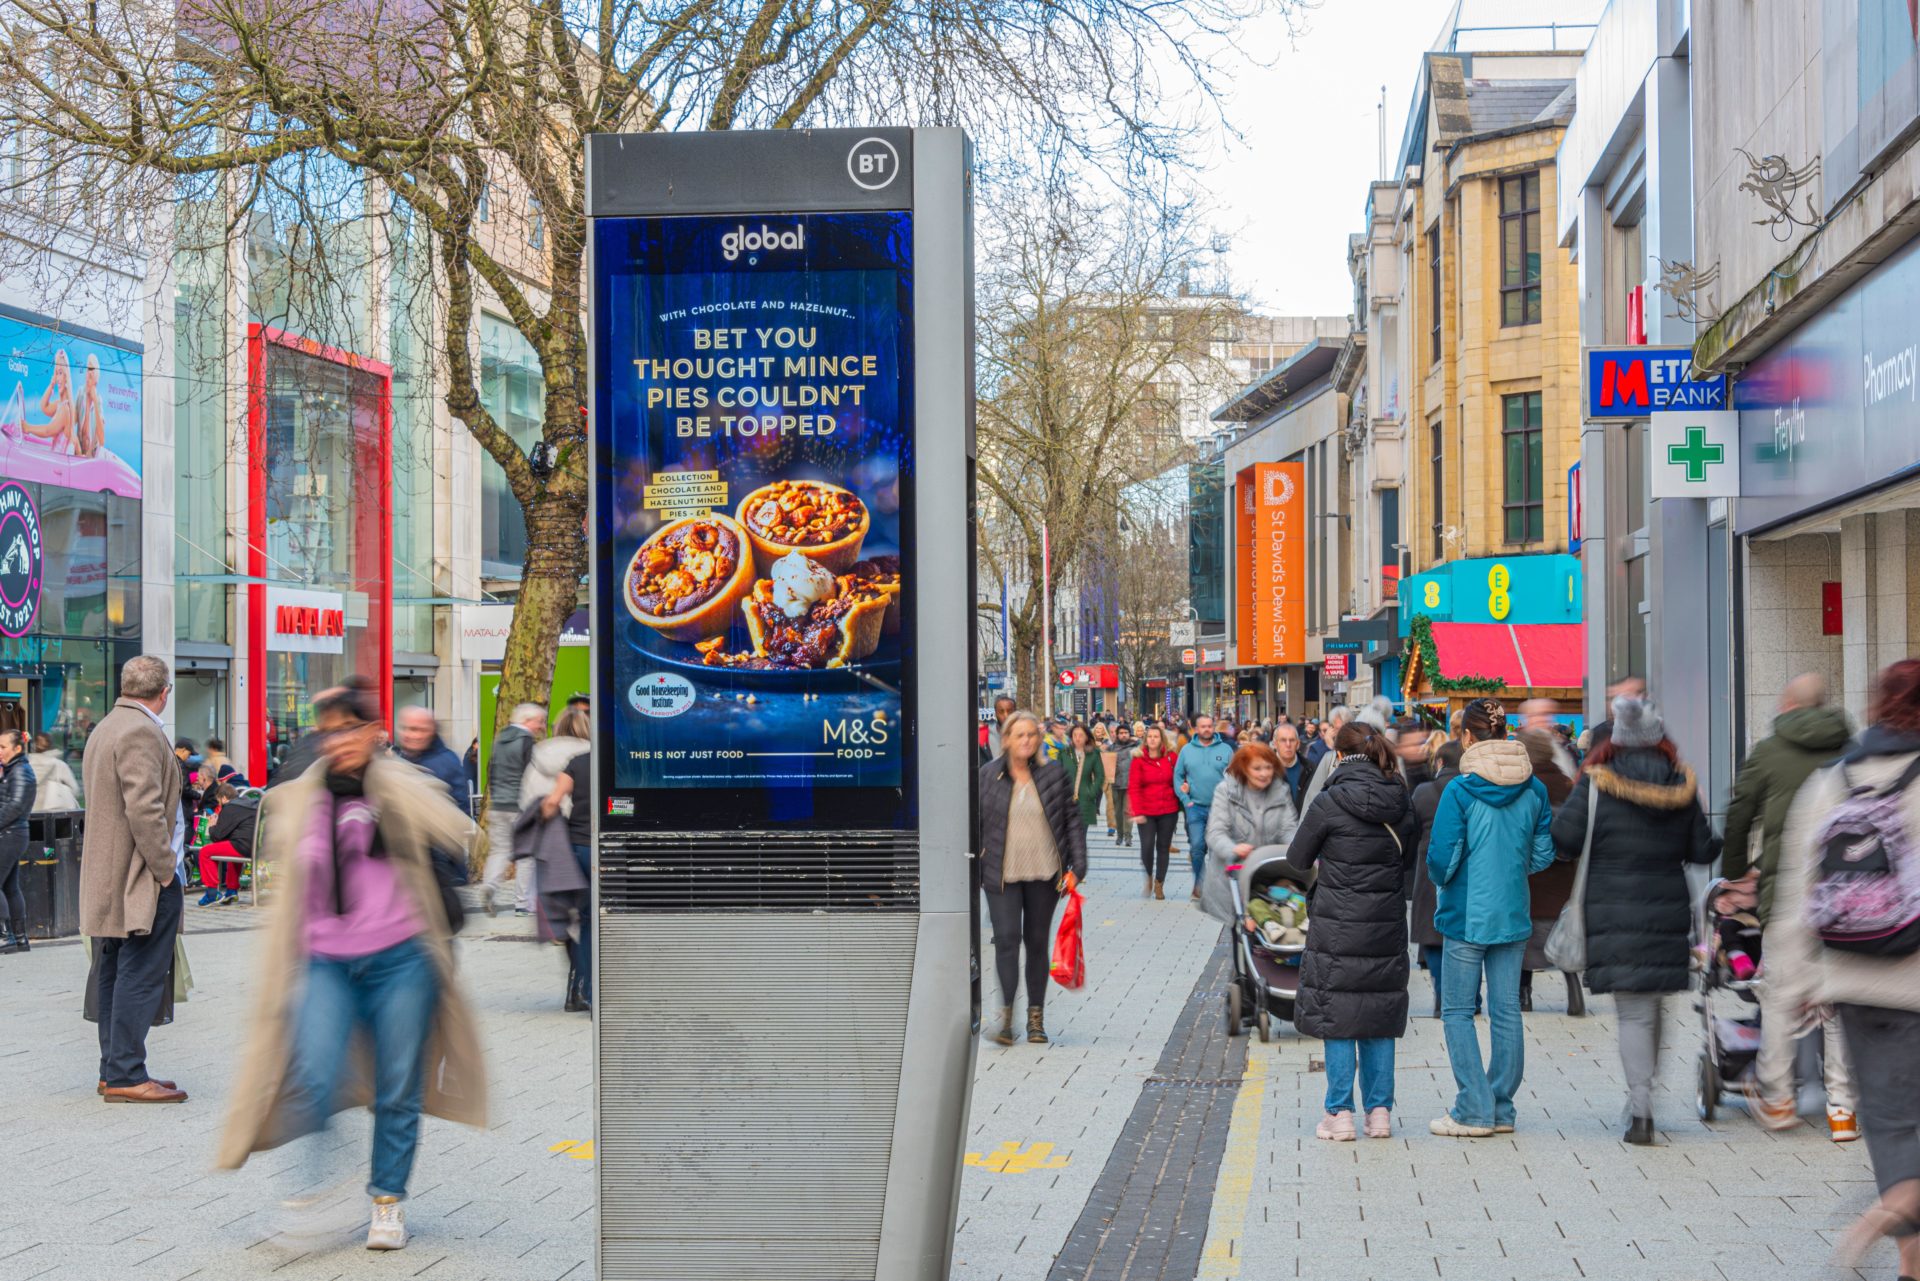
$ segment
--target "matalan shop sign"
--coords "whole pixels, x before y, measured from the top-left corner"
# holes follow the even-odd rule
[[[344,594],[329,592],[268,586],[266,594],[267,647],[268,651],[337,654],[343,653],[346,622],[346,602]]]
[[[458,634],[458,650],[462,661],[499,661],[504,659],[514,608],[511,604],[464,605],[455,610],[455,624]],[[590,644],[585,611],[577,611],[566,621],[560,640],[561,647],[584,646]]]

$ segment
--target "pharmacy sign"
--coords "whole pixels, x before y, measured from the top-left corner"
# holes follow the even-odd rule
[[[1649,448],[1652,464],[1652,498],[1730,498],[1739,496],[1738,414],[1733,411],[1676,411],[1651,413],[1649,420]]]

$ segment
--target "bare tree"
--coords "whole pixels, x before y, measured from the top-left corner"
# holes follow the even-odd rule
[[[1131,704],[1145,678],[1175,670],[1179,660],[1171,641],[1172,625],[1188,618],[1189,567],[1185,468],[1179,468],[1126,489],[1112,523],[1092,540],[1089,557],[1094,567],[1090,574],[1099,582],[1101,608],[1096,622],[1105,651],[1118,667],[1119,683]]]
[[[310,230],[289,258],[284,305],[317,316],[344,275],[380,276],[397,241],[411,246],[410,271],[435,293],[427,326],[446,407],[504,472],[529,532],[524,573],[499,691],[499,708],[546,697],[559,634],[588,562],[583,530],[589,482],[581,445],[587,350],[582,274],[585,246],[583,139],[596,132],[874,123],[962,123],[1000,141],[989,167],[1010,168],[1009,155],[1065,155],[1150,191],[1152,175],[1177,162],[1194,120],[1164,103],[1209,100],[1208,57],[1258,11],[1291,11],[1291,0],[852,0],[605,0],[584,7],[550,0],[190,0],[0,0],[0,135],[13,140],[0,207],[0,252],[59,281],[58,254],[170,253],[175,200],[219,211],[190,221],[207,244],[243,244],[249,222],[264,212]],[[555,455],[553,471],[536,473],[521,445],[486,405],[474,353],[477,308],[499,307],[538,356],[546,394],[539,436]],[[1102,275],[1083,243],[1072,294],[1046,264],[1067,250],[1038,246],[1030,265],[1053,289],[1037,316],[1036,339],[1088,289],[1135,287],[1118,266]],[[1002,362],[1002,392],[1031,382],[1012,359]],[[1032,497],[1009,479],[1003,495],[1027,511]],[[1131,397],[1114,396],[1107,410],[1123,417]],[[1062,383],[1035,402],[1048,405],[1071,389]]]
[[[1184,212],[1155,206],[1090,211],[1056,189],[1003,204],[993,235],[980,300],[979,482],[983,497],[982,578],[1005,578],[1023,589],[1009,596],[1010,661],[1023,698],[1038,689],[1044,580],[1057,589],[1088,569],[1088,551],[1113,531],[1129,486],[1166,472],[1192,453],[1176,422],[1180,389],[1219,382],[1223,332],[1240,310],[1238,301],[1222,293],[1190,294],[1183,289],[1195,251]]]

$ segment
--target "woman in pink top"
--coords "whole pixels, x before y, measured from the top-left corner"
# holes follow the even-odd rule
[[[408,1240],[401,1206],[415,1158],[422,1110],[476,1124],[484,1119],[484,1080],[471,1020],[453,978],[449,945],[451,931],[432,865],[432,849],[465,850],[472,825],[428,776],[382,751],[381,709],[363,680],[321,696],[314,706],[323,754],[307,772],[267,796],[263,853],[282,853],[281,902],[266,946],[261,1007],[219,1161],[236,1167],[251,1153],[320,1129],[338,1109],[370,1101],[374,1115],[369,1249],[399,1249]],[[348,1096],[360,1081],[371,1081],[371,1099]],[[348,1059],[369,1049],[372,1059],[347,1072]]]

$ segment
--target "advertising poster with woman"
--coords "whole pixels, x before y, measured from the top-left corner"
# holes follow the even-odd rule
[[[0,475],[12,480],[141,498],[142,356],[124,348],[80,338],[0,314],[0,351],[5,353],[4,369],[0,369]]]
[[[598,474],[602,546],[600,619],[613,621],[603,668],[613,725],[609,818],[630,815],[635,801],[618,793],[662,789],[772,789],[899,788],[902,779],[905,670],[911,665],[914,590],[903,533],[911,528],[910,216],[903,213],[604,220],[596,226]]]

